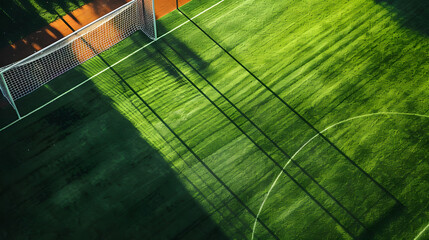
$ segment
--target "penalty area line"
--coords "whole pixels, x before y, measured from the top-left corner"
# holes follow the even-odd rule
[[[132,56],[149,46],[158,40],[170,34],[181,27],[190,22],[190,20],[187,20],[181,24],[164,34],[159,37],[155,40],[152,41],[136,50],[108,67],[102,70],[96,74],[88,78],[82,82],[70,89],[49,101],[41,106],[21,117],[21,118],[14,121],[4,127],[0,129],[0,133],[1,132],[12,126],[27,117],[35,113],[49,105],[57,100],[62,97],[78,88],[103,73]],[[221,0],[193,17],[190,19],[192,20],[200,16],[218,5],[223,2],[225,0]]]

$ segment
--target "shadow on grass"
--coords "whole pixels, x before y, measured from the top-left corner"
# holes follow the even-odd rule
[[[211,219],[211,214],[205,211],[183,185],[177,175],[166,160],[142,138],[140,132],[112,106],[111,100],[99,92],[92,83],[87,84],[62,98],[33,116],[8,129],[0,134],[0,148],[2,153],[0,173],[0,215],[7,218],[0,227],[0,238],[9,239],[31,238],[44,239],[137,239],[141,238],[160,239],[182,238],[213,239],[227,239],[225,235]],[[75,78],[87,78],[73,69],[68,75]]]
[[[13,150],[5,154],[7,161],[5,161],[3,165],[11,165],[9,169],[20,168],[22,164],[26,165],[27,160],[32,159],[29,164],[38,164],[37,158],[40,156],[45,155],[40,161],[48,160],[50,157],[46,158],[50,153],[52,146],[58,145],[76,135],[79,135],[79,131],[76,132],[76,125],[83,125],[83,122],[93,122],[98,121],[98,115],[105,117],[107,114],[103,112],[104,106],[95,106],[100,100],[95,100],[101,98],[103,102],[109,103],[108,99],[99,94],[90,83],[86,83],[85,85],[71,92],[38,112],[34,114],[35,118],[41,118],[36,120],[31,117],[27,118],[19,123],[27,124],[31,121],[36,122],[36,126],[23,128],[23,134],[17,134],[17,136],[22,136],[33,135],[25,139],[37,140],[33,142],[41,141],[44,143],[36,147],[41,149],[35,155],[27,156],[25,151],[19,151],[25,155],[23,156],[15,156]],[[134,139],[138,137],[139,133],[134,130],[129,132],[125,130],[121,131],[122,126],[114,130],[107,126],[109,136],[99,137],[97,133],[91,134],[90,141],[93,142],[103,141],[105,143],[94,144],[96,149],[88,149],[89,152],[77,153],[79,159],[69,158],[68,154],[64,154],[67,158],[65,165],[61,163],[56,163],[56,161],[63,161],[61,160],[56,160],[54,164],[61,169],[70,170],[65,174],[67,179],[59,179],[60,185],[59,189],[54,188],[58,186],[51,187],[49,183],[52,181],[55,184],[57,177],[62,174],[53,173],[57,176],[48,176],[48,180],[41,179],[41,183],[35,189],[42,188],[48,190],[41,193],[40,202],[38,199],[37,204],[43,204],[51,199],[52,195],[55,195],[57,191],[61,191],[65,188],[68,188],[68,184],[73,184],[77,181],[80,181],[88,175],[100,168],[97,166],[105,163],[103,162],[116,161],[108,156],[108,154],[103,154],[105,148],[109,149],[111,145],[116,151],[125,152],[124,155],[128,152],[136,151],[134,148],[147,152],[148,144],[144,144],[137,146]],[[174,219],[179,219],[181,224],[175,223],[171,220],[172,223],[161,224],[165,222],[162,216],[162,213],[159,221],[148,221],[146,224],[150,226],[138,231],[147,231],[151,232],[159,230],[160,225],[167,229],[161,233],[157,232],[156,234],[160,234],[160,239],[176,237],[182,237],[186,236],[194,238],[206,238],[222,239],[226,237],[210,219],[208,214],[204,215],[200,214],[195,221],[185,219],[188,214],[194,215],[199,214],[200,210],[198,209],[194,210],[193,207],[187,206],[190,204],[192,205],[193,199],[186,199],[184,200],[178,200],[186,203],[184,207],[188,210],[185,211],[178,206],[178,212],[182,212],[182,216],[178,216],[176,215]],[[58,95],[56,92],[60,92],[68,88],[62,84],[73,86],[77,84],[80,81],[86,80],[87,76],[83,75],[77,68],[60,77],[49,84],[39,89],[34,93],[24,98],[20,102],[24,112],[28,112],[34,109],[35,102],[46,102]],[[102,61],[104,66],[95,66],[94,69],[103,69],[107,67],[121,80],[121,84],[129,89],[151,110],[153,114],[157,114],[145,102],[138,94],[125,80],[103,57],[99,56]],[[22,213],[25,219],[36,219],[41,218],[43,213],[36,210],[32,216],[33,209],[26,209],[21,212],[20,213],[21,207],[18,206],[13,210],[19,213],[17,217],[20,218]],[[73,237],[77,236],[73,233],[73,229],[78,229],[81,227],[74,227],[71,223],[71,229],[63,229],[59,226],[61,234],[55,236],[63,238]],[[16,230],[13,226],[22,226],[20,221],[18,221],[5,228],[2,233],[4,236],[13,236]],[[123,125],[118,122],[123,122],[123,124],[131,125],[119,114],[116,116],[110,116],[108,121],[112,124]],[[95,233],[87,233],[104,239],[111,237],[111,232],[95,228]],[[70,197],[72,199],[81,197],[81,192],[85,192],[84,199],[88,201],[88,192],[86,186],[81,186],[78,192],[72,192],[80,196],[72,196],[68,195],[66,201],[68,201]],[[31,235],[34,230],[39,228],[43,229],[38,234],[47,234],[42,227],[30,220],[28,220],[29,224],[36,227],[30,227],[30,233],[25,232],[21,233]],[[163,67],[171,74],[179,79],[181,79],[173,68],[160,62],[158,65]],[[115,218],[116,210],[114,214],[107,213],[102,217],[104,222],[106,220],[111,226],[115,222],[109,218]],[[67,145],[69,149],[68,151],[76,151],[71,148],[76,144],[87,141],[88,135],[85,139],[79,138]],[[125,147],[122,142],[117,142],[122,138],[116,139],[114,135],[121,135],[130,136],[130,141],[121,140],[125,143]],[[23,124],[16,125],[6,130],[3,134],[12,134],[9,132],[20,131],[15,128],[19,127]],[[176,193],[181,191],[181,186],[166,187],[165,191],[170,190]],[[83,204],[87,203],[82,203],[77,200],[73,200],[73,211],[79,211],[80,207],[75,205]],[[79,216],[73,216],[72,218],[76,217],[76,221],[80,224],[93,225],[93,223],[87,223]],[[46,167],[41,163],[29,172],[36,172]],[[189,224],[177,234],[173,236],[172,232],[179,232],[174,229],[180,228],[180,226],[185,224]],[[155,212],[161,212],[165,210],[156,207],[156,206],[149,206],[149,208]],[[236,216],[237,220],[241,221],[237,214],[228,207],[227,203],[223,203],[229,210],[232,214]],[[161,157],[154,153],[155,156],[151,156],[150,159],[155,159],[154,162],[159,162]],[[84,135],[93,130],[82,126]],[[98,159],[97,155],[102,155],[104,157],[99,157],[101,162],[93,161],[94,154]],[[0,200],[6,204],[13,198],[8,199],[6,194],[6,199],[0,198]],[[32,197],[25,194],[22,201],[26,201]],[[50,225],[50,222],[42,221],[39,223],[48,226]],[[86,96],[82,95],[83,91],[92,98],[87,100]],[[174,199],[176,196],[167,196],[162,199]],[[56,109],[47,115],[43,114],[48,111],[53,108]],[[163,191],[163,187],[158,186],[153,189],[153,192],[157,187],[159,191]],[[163,122],[165,126],[171,130],[168,125],[164,122],[162,118],[158,118]],[[152,178],[156,178],[159,177],[159,171],[157,174],[153,174]],[[199,229],[196,235],[191,232],[195,229]],[[98,128],[104,125],[96,123],[95,126]],[[110,109],[114,110],[110,105],[108,109],[104,111],[110,112]],[[6,186],[9,190],[13,191],[12,186]],[[46,136],[46,132],[50,133],[54,136]],[[225,186],[221,179],[216,179],[222,184]],[[89,154],[90,159],[85,158],[86,154]],[[66,101],[68,106],[61,106]],[[38,193],[33,192],[29,195],[37,195]],[[250,227],[242,221],[243,226]],[[143,234],[142,236],[149,236],[152,234]],[[210,202],[210,199],[205,198],[206,202]],[[23,166],[26,168],[30,168],[34,166]],[[121,176],[127,176],[126,171]],[[135,191],[135,189],[129,189],[129,192]],[[167,207],[168,211],[172,212],[171,208]],[[182,44],[181,46],[185,49],[186,45]],[[214,205],[209,203],[214,209],[216,209]],[[27,225],[27,221],[24,221],[23,225]],[[40,178],[42,178],[46,175],[41,174]],[[152,223],[157,226],[150,227]],[[104,206],[103,200],[99,201]],[[196,187],[192,182],[189,183],[193,186]],[[89,186],[88,189],[92,189],[93,186]],[[10,209],[4,209],[5,213]],[[31,130],[31,131],[26,132],[27,128]],[[155,192],[150,194],[159,195]],[[119,196],[114,198],[118,201]],[[195,53],[193,57],[198,57]],[[111,154],[113,159],[115,154]],[[53,156],[55,160],[58,156]],[[18,184],[22,180],[17,180]],[[122,221],[127,222],[127,218]],[[102,233],[106,231],[108,235]],[[247,238],[243,234],[242,238]],[[12,109],[5,108],[7,111]],[[108,202],[108,205],[114,203]],[[193,52],[188,49],[189,53]],[[12,140],[10,143],[15,144]],[[39,130],[42,134],[38,134]],[[212,173],[210,169],[206,169]],[[134,212],[130,210],[130,214]],[[158,222],[162,219],[162,223]],[[83,108],[87,111],[82,111]],[[22,142],[22,139],[17,141]],[[25,175],[23,174],[15,174],[18,175]],[[119,176],[117,176],[119,181],[120,181]],[[26,103],[33,103],[27,105]],[[30,189],[27,191],[34,191]],[[82,217],[87,218],[92,219],[89,217]],[[238,200],[237,196],[234,197]],[[94,140],[91,138],[97,138]],[[23,146],[24,149],[27,146]],[[37,159],[33,161],[35,157]],[[109,184],[113,184],[111,181]],[[58,215],[55,212],[54,215]],[[173,230],[169,230],[171,227]],[[118,238],[121,235],[117,235]],[[199,157],[194,154],[197,158]],[[121,157],[123,160],[124,156]],[[71,175],[67,174],[70,172]],[[144,213],[148,214],[147,211]],[[202,235],[199,237],[198,234]],[[13,172],[12,170],[8,172]],[[70,219],[70,217],[65,218]]]
[[[369,226],[368,227],[367,231],[366,231],[357,238],[362,240],[369,239],[374,239],[375,235],[380,232],[382,231],[380,230],[387,228],[394,222],[398,220],[398,218],[405,217],[402,215],[406,212],[406,208],[402,205],[398,204],[395,204],[389,211],[385,213],[377,219],[374,223]]]
[[[170,41],[172,45],[173,44],[176,49],[180,49],[180,52],[193,60],[193,62],[196,66],[196,67],[200,69],[204,69],[208,67],[210,63],[208,63],[201,58],[200,54],[197,53],[188,47],[188,44],[185,43],[178,39],[172,34],[170,34],[169,36],[168,34],[169,43]],[[157,23],[157,27],[158,31],[164,33],[170,31],[164,27],[162,23]]]
[[[0,95],[0,128],[4,127],[9,124],[16,120],[18,118],[15,112],[15,111],[6,99],[1,93]]]
[[[426,36],[429,36],[429,1],[425,0],[374,0],[375,2],[384,6],[393,11],[400,22],[404,26],[412,29],[417,31]]]
[[[108,66],[127,88],[143,103],[146,108],[150,110],[152,114],[156,116],[156,117],[169,131],[195,158],[212,177],[234,198],[242,207],[254,217],[256,217],[256,215],[228,185],[206,164],[202,159],[176,132],[138,92],[101,56],[99,56],[104,63]],[[212,192],[222,203],[223,207],[226,207],[227,210],[234,215],[236,222],[240,222],[243,227],[249,228],[249,224],[246,224],[233,209],[229,207],[227,202],[216,194],[215,190],[208,186],[208,187]],[[277,240],[278,238],[266,225],[263,221],[259,220],[259,221]],[[167,65],[162,62],[157,65],[160,66],[164,66],[164,68],[167,72],[176,71],[173,69],[168,69]],[[239,233],[244,240],[246,237],[240,229],[236,228],[238,235]],[[184,159],[182,159],[186,165],[190,167],[191,165],[187,163]],[[179,73],[172,75],[177,77],[175,78],[182,78],[179,76],[175,76]],[[201,175],[200,177],[197,173],[197,177],[202,180]],[[181,84],[185,84],[185,81],[180,81]],[[231,223],[231,225],[235,228],[235,224]],[[158,59],[157,62],[161,62],[161,59]],[[157,48],[158,53],[163,54],[158,50]],[[193,235],[192,238],[196,238]],[[195,170],[192,168],[193,172]]]
[[[338,224],[348,233],[353,236],[352,231],[345,226],[336,218],[332,212],[328,209],[293,176],[281,166],[279,162],[272,157],[258,142],[254,137],[252,137],[241,127],[218,105],[210,98],[187,76],[170,60],[163,53],[162,54],[158,47],[158,50],[168,63],[176,68],[188,81],[191,84],[220,112],[245,136],[269,159],[286,175],[305,193]],[[260,128],[246,115],[227,97],[218,89],[195,67],[189,62],[186,59],[179,51],[181,50],[173,48],[166,40],[160,40],[165,44],[183,61],[202,79],[225,100],[259,132],[279,150],[285,156],[289,159],[292,158],[281,148]],[[366,227],[363,223],[339,201],[311,175],[296,162],[292,160],[293,164],[297,166],[311,181],[317,185],[319,189],[328,195],[328,197],[332,200],[352,217],[360,227]]]
[[[291,106],[282,99],[272,90],[267,86],[256,76],[249,70],[239,62],[225,49],[221,46],[210,36],[202,29],[198,25],[193,24],[203,32],[216,44],[227,54],[239,64],[251,75],[265,87],[269,91],[277,98],[289,109],[311,128],[315,130],[322,138],[338,152],[350,163],[362,173],[370,180],[379,188],[386,193],[392,199],[397,202],[398,205],[402,205],[401,204],[398,199],[393,195],[382,185],[375,180],[375,179],[359,166],[355,162],[355,161],[348,156],[326,137],[321,134],[310,122],[301,115]],[[325,189],[325,193],[329,195],[331,199],[332,199],[340,206],[357,222],[363,227],[366,228],[364,224],[351,212],[342,205],[341,202],[334,198],[331,193],[326,190]],[[347,228],[342,225],[332,214],[331,212],[322,205],[310,195],[309,196],[328,214],[340,225],[353,237],[353,233],[349,232]],[[188,55],[187,51],[183,51],[180,47],[175,50],[170,46],[182,59],[186,59],[181,55],[183,54],[184,56]],[[211,85],[208,81],[197,69],[197,67],[193,67],[190,63],[185,60],[190,67],[203,79],[205,79],[208,84]],[[303,173],[304,172],[308,176],[322,189],[324,189],[318,182],[313,179],[311,175],[307,173],[305,169],[302,168],[297,165]],[[263,131],[253,124],[269,141],[270,139]],[[191,55],[189,58],[194,62],[198,63],[202,60],[195,59]],[[218,91],[214,86],[210,86],[215,90],[222,96],[224,95]],[[173,39],[172,43],[176,44],[177,39]],[[234,108],[234,104],[227,100]],[[301,188],[305,193],[307,190],[301,187]],[[284,153],[289,159],[291,157]],[[251,119],[246,118],[250,123]],[[228,119],[233,123],[234,123],[232,119]],[[257,145],[261,151],[264,151]],[[367,232],[371,232],[370,228]],[[300,183],[294,182],[297,183],[299,187]],[[183,74],[182,74],[185,78],[187,77]],[[274,145],[277,144],[272,141]],[[247,134],[242,131],[245,135]],[[267,157],[271,157],[267,155]],[[288,173],[284,172],[286,174]]]

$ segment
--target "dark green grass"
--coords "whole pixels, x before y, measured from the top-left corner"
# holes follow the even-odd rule
[[[429,2],[425,1],[417,0],[376,0],[376,2],[396,13],[396,19],[404,26],[419,31],[429,37]]]
[[[0,47],[4,47],[18,40],[56,20],[58,17],[57,11],[62,16],[78,8],[86,3],[90,2],[90,0],[61,0],[57,1],[51,0],[17,0],[13,1],[1,1],[0,6],[0,21],[1,25],[0,30],[1,35],[0,40]]]
[[[368,116],[343,123],[324,132],[334,145],[318,136],[301,149],[302,145],[318,133],[310,125],[321,131],[330,126],[348,118],[375,112],[400,112],[428,114],[429,87],[427,83],[428,64],[425,57],[429,50],[427,37],[414,29],[405,27],[391,9],[370,1],[311,1],[238,2],[226,1],[194,20],[292,107],[287,107],[190,23],[133,55],[59,101],[1,133],[3,151],[7,157],[1,201],[10,201],[21,184],[17,179],[31,180],[34,172],[39,187],[49,181],[51,188],[24,188],[19,199],[30,199],[35,194],[45,194],[42,202],[53,216],[75,217],[73,210],[83,211],[93,204],[99,206],[109,205],[110,201],[100,197],[99,191],[113,192],[112,201],[117,202],[126,191],[128,198],[142,199],[139,206],[145,205],[147,191],[133,190],[136,185],[144,185],[153,190],[161,185],[148,183],[146,179],[160,172],[167,172],[159,181],[172,180],[163,189],[181,192],[177,195],[165,192],[159,206],[145,218],[141,216],[148,209],[134,208],[133,202],[124,202],[117,211],[123,213],[123,223],[117,233],[130,223],[130,229],[143,225],[148,229],[154,228],[151,238],[177,236],[187,238],[205,238],[214,232],[231,239],[251,238],[254,219],[270,186],[289,159],[282,152],[292,156],[299,150],[294,159],[306,170],[307,175],[294,164],[288,164],[286,170],[297,182],[282,174],[273,189],[261,213],[255,236],[261,239],[314,239],[320,236],[327,239],[351,238],[347,232],[362,239],[412,239],[429,223],[427,214],[429,119],[417,116],[391,115]],[[141,33],[137,33],[101,55],[107,63],[95,58],[55,80],[48,86],[18,102],[25,112],[68,88],[64,83],[74,84],[83,81],[149,42]],[[113,215],[107,215],[103,222],[93,220],[111,210],[95,208],[94,218],[73,222],[69,237],[91,230],[74,231],[90,224],[106,231]],[[72,170],[64,173],[76,176],[65,185],[57,167],[47,172],[39,164],[76,162],[74,169],[90,169],[74,175]],[[25,204],[1,209],[5,212],[17,210],[14,220],[25,217],[25,211],[36,212],[32,217],[45,219],[31,200]],[[159,21],[161,34],[187,20],[176,11]],[[183,11],[192,17],[216,2],[195,0],[183,7]],[[69,197],[75,208],[70,210],[64,205],[56,206],[62,188],[72,196],[86,196],[81,202]],[[124,170],[110,179],[104,178],[101,188],[93,189],[90,184],[97,181],[97,172],[112,169]],[[158,222],[144,219],[158,219],[163,211],[171,213],[171,222],[159,236]],[[397,203],[368,177],[350,163],[357,164],[398,199],[404,207]],[[23,237],[35,231],[46,234],[46,230],[29,219]],[[80,147],[82,135],[96,139],[91,146]],[[87,196],[72,192],[77,183],[88,189]],[[23,151],[32,143],[39,152],[36,156]],[[105,128],[99,116],[107,116],[105,122],[114,126]],[[44,128],[48,128],[41,138],[34,137]],[[3,232],[14,233],[14,228],[8,225]],[[126,168],[131,160],[139,167]],[[141,236],[145,234],[136,230],[129,233]],[[95,158],[97,163],[79,160]],[[359,225],[353,216],[364,224],[365,228]],[[182,202],[196,208],[195,212]],[[268,138],[272,139],[280,148],[276,147]],[[174,208],[160,204],[174,204]],[[55,229],[62,229],[61,221]],[[174,218],[180,218],[181,226]],[[338,202],[351,213],[346,212]]]
[[[1,136],[2,147],[1,174],[1,217],[6,218],[0,229],[0,236],[5,239],[75,239],[79,238],[88,239],[100,238],[105,239],[134,238],[138,236],[154,239],[165,239],[190,235],[199,238],[210,236],[215,239],[227,238],[209,216],[218,214],[215,209],[203,209],[200,204],[211,200],[196,191],[190,193],[180,181],[180,171],[176,172],[163,156],[141,137],[141,133],[115,108],[112,101],[101,93],[91,82],[34,115],[32,121],[20,121],[19,128],[6,130]],[[99,77],[111,82],[112,93],[115,87],[121,89],[120,83],[110,78],[110,73]],[[85,78],[78,68],[68,73],[68,77]],[[142,125],[146,119],[140,115]],[[146,125],[145,129],[149,130],[150,125]]]

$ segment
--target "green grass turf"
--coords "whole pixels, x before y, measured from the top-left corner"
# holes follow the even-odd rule
[[[0,29],[1,36],[0,47],[3,47],[16,41],[56,20],[58,16],[56,12],[63,16],[68,13],[87,3],[91,0],[15,0],[13,1],[1,1],[0,6],[0,20],[1,24]]]
[[[35,233],[44,238],[71,238],[82,235],[112,238],[122,233],[162,239],[175,236],[187,238],[251,238],[254,219],[267,192],[280,170],[289,160],[282,152],[293,155],[300,150],[294,158],[331,196],[325,193],[293,163],[288,164],[286,171],[329,212],[330,216],[295,183],[284,174],[280,176],[261,212],[260,219],[255,234],[256,238],[311,239],[320,236],[327,239],[351,238],[335,219],[352,235],[365,239],[412,239],[428,225],[428,176],[429,118],[409,115],[374,115],[344,122],[324,132],[335,146],[318,136],[301,149],[302,145],[317,134],[310,125],[321,131],[345,119],[370,113],[393,112],[428,114],[429,85],[427,81],[429,44],[423,23],[410,23],[418,13],[398,11],[416,7],[417,1],[406,4],[366,1],[240,1],[226,1],[194,20],[291,106],[288,108],[195,27],[189,23],[98,76],[92,81],[1,133],[3,159],[2,178],[2,212],[12,220],[0,233],[24,238]],[[101,71],[107,65],[97,57],[55,80],[48,86],[17,102],[26,112],[78,82]],[[140,32],[101,55],[110,65],[149,42]],[[187,20],[176,11],[158,21],[161,34]],[[195,0],[181,8],[191,17],[216,2]],[[398,204],[351,163],[357,164],[396,197],[405,207]],[[266,136],[273,140],[282,151],[269,141]],[[347,213],[333,198],[352,213]],[[351,215],[363,223],[363,228]]]

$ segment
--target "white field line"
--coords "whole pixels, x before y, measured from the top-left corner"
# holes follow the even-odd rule
[[[425,228],[412,240],[417,240],[427,229],[429,226],[429,224],[427,224]]]
[[[253,240],[256,229],[257,221],[260,214],[272,190],[276,184],[278,180],[282,174],[284,169],[288,166],[294,157],[306,146],[318,136],[324,132],[332,128],[344,123],[354,120],[367,117],[383,115],[396,115],[415,116],[420,117],[429,118],[429,115],[416,114],[412,113],[389,112],[380,112],[376,113],[366,114],[346,119],[331,125],[315,135],[311,138],[305,143],[295,152],[291,158],[284,166],[273,182],[261,204],[254,222],[253,227],[251,239]],[[413,240],[415,240],[427,229],[429,225]]]
[[[110,66],[106,68],[94,75],[85,80],[79,84],[58,96],[46,103],[27,114],[16,120],[4,127],[0,129],[0,132],[10,127],[18,122],[23,119],[31,115],[45,107],[55,101],[74,90],[79,87],[108,70],[113,67],[127,59],[143,49],[147,47],[156,41],[168,35],[174,31],[178,29],[184,25],[190,22],[190,20],[188,20],[174,28],[161,36],[155,40],[154,40],[138,49],[128,55]],[[208,8],[191,18],[192,21],[194,19],[215,7],[221,3],[225,1],[223,0],[222,0]]]

